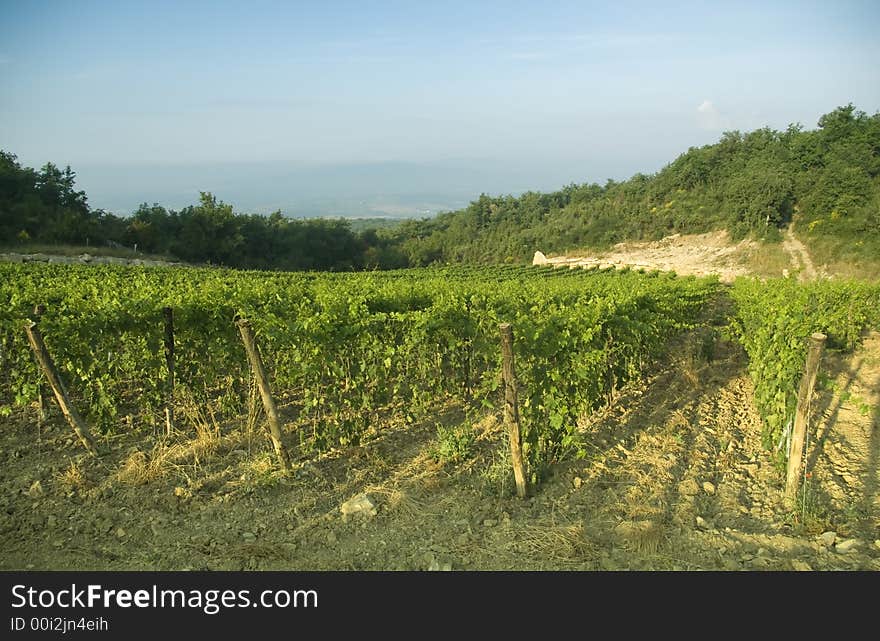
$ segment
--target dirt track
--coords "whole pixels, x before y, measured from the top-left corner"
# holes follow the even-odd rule
[[[807,281],[814,280],[819,276],[806,247],[794,234],[794,224],[791,224],[786,230],[784,239],[782,244],[785,251],[789,254],[794,272],[798,274],[798,279],[802,281]]]

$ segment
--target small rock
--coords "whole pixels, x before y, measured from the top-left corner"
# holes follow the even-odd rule
[[[853,551],[857,548],[861,546],[862,542],[860,540],[852,538],[854,539],[848,539],[838,542],[835,547],[835,551],[839,553],[848,553]]]
[[[36,480],[29,488],[27,493],[30,498],[37,498],[43,495],[44,492],[40,480]]]
[[[793,570],[802,572],[806,572],[813,571],[812,567],[807,563],[803,561],[796,559],[792,559],[791,564]]]
[[[378,513],[375,505],[366,494],[360,494],[348,500],[340,506],[340,510],[344,517],[355,515],[374,516]]]
[[[822,545],[829,546],[829,547],[835,543],[836,539],[836,533],[832,531],[826,531],[818,537],[819,541]]]
[[[678,484],[678,488],[679,494],[683,496],[696,496],[699,492],[699,487],[696,482],[692,479],[687,479]]]
[[[702,517],[698,515],[695,520],[697,527],[704,529],[709,529],[713,527],[711,523]]]
[[[242,535],[243,540],[246,542],[252,543],[252,542],[256,541],[256,536],[254,533],[250,532],[243,532]]]
[[[126,533],[124,529],[120,527],[116,529],[115,533],[117,537],[121,539],[125,537]]]
[[[710,482],[707,481],[702,484],[703,489],[707,494],[712,495],[714,494],[716,489],[714,485]]]
[[[493,527],[497,524],[497,520],[493,519],[485,519],[483,522],[483,526],[486,527]]]

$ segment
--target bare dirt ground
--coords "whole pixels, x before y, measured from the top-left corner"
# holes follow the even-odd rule
[[[658,241],[618,243],[612,250],[593,254],[577,253],[571,255],[547,257],[537,251],[532,264],[548,264],[560,267],[576,268],[580,267],[619,268],[629,267],[636,269],[674,271],[682,275],[717,275],[722,282],[730,283],[738,276],[784,277],[795,276],[802,281],[830,276],[823,271],[821,275],[814,265],[806,247],[795,235],[793,225],[786,230],[782,243],[764,243],[748,239],[733,244],[726,231],[720,231],[691,235],[674,234]]]
[[[294,456],[294,474],[280,476],[261,426],[249,432],[242,421],[221,425],[214,431],[188,426],[168,441],[133,422],[132,428],[101,443],[109,452],[98,460],[86,457],[57,413],[39,430],[34,408],[3,419],[0,431],[0,485],[4,502],[0,517],[0,569],[223,570],[880,570],[880,507],[878,501],[880,442],[880,335],[872,334],[854,355],[826,354],[811,433],[806,499],[793,509],[782,498],[783,475],[760,445],[760,422],[754,411],[744,352],[735,344],[719,338],[710,359],[699,357],[684,344],[644,384],[621,390],[610,406],[583,421],[580,435],[587,456],[558,463],[525,501],[514,497],[505,433],[496,414],[467,418],[457,406],[440,406],[432,419],[415,425],[385,424],[363,445],[317,457]],[[457,459],[439,457],[438,425],[457,426],[471,437]],[[363,494],[370,501],[360,513],[342,514],[341,505]]]
[[[544,257],[540,252],[536,253],[533,264],[550,264],[555,266],[572,268],[597,266],[601,268],[614,267],[618,268],[629,267],[637,269],[675,271],[682,275],[704,275],[717,274],[722,282],[731,282],[738,276],[747,275],[752,272],[743,262],[749,251],[755,247],[755,241],[745,240],[735,244],[731,242],[726,230],[695,235],[672,235],[657,241],[619,243],[610,251],[593,254],[579,254],[575,256]]]

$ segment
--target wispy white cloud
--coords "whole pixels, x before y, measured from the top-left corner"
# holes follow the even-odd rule
[[[725,130],[730,128],[731,122],[729,118],[719,111],[712,101],[706,99],[696,109],[697,124],[701,128],[706,130],[715,131]]]

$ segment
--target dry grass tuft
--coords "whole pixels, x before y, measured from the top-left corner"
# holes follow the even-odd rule
[[[526,527],[519,535],[517,541],[514,545],[518,552],[522,552],[545,560],[558,561],[584,560],[596,557],[598,550],[597,545],[586,536],[582,523],[569,525],[534,525]]]
[[[192,440],[168,444],[168,443],[157,444],[151,452],[135,451],[122,462],[115,476],[118,482],[130,485],[140,485],[168,476],[174,472],[179,472],[184,468],[194,468],[203,472],[205,467],[216,461],[238,446],[246,445],[250,446],[251,435],[233,434],[221,437],[214,432],[203,431]],[[257,473],[269,473],[263,467],[271,467],[271,457],[258,457],[254,463],[255,467],[253,471]]]
[[[473,428],[476,435],[476,440],[482,440],[495,441],[500,434],[504,432],[504,427],[503,422],[496,414],[489,414],[473,424]]]
[[[77,464],[71,461],[69,467],[64,471],[56,474],[55,478],[55,482],[60,489],[64,492],[81,491],[87,489],[89,482],[81,467]]]
[[[198,402],[191,394],[182,394],[178,401],[179,409],[188,422],[195,428],[197,439],[202,440],[209,440],[219,438],[220,434],[220,426],[213,407],[210,401],[202,403]]]
[[[162,465],[162,460],[154,457],[150,457],[144,452],[138,451],[131,454],[122,464],[120,468],[115,475],[118,482],[129,485],[141,485],[147,483],[163,476]]]
[[[366,489],[367,493],[374,496],[383,496],[382,504],[384,510],[398,512],[409,518],[419,520],[436,515],[429,510],[424,502],[417,499],[409,492],[402,488],[390,487],[384,486],[372,486]]]
[[[628,549],[639,553],[652,554],[656,553],[666,541],[666,537],[663,527],[654,520],[633,520],[620,523],[614,530],[617,537]]]

